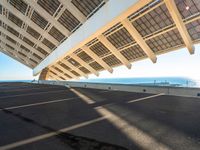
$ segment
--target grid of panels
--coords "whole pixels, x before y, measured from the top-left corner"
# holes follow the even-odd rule
[[[98,40],[99,39],[95,38],[93,39],[86,44],[86,46],[90,47],[92,45],[98,41]]]
[[[133,43],[134,41],[132,37],[129,33],[125,28],[121,28],[121,29],[116,32],[115,32],[107,37],[108,40],[117,48],[119,48],[130,43]]]
[[[136,20],[132,23],[134,26],[143,37],[155,32],[168,26],[173,24],[173,21],[165,4],[162,5],[158,7],[141,17]]]
[[[15,40],[8,36],[6,36],[6,39],[15,44],[17,43]]]
[[[42,60],[42,58],[38,55],[34,53],[33,52],[33,56],[39,59],[40,60]]]
[[[86,17],[96,8],[101,4],[103,0],[91,0],[93,1],[89,0],[72,0],[71,2],[83,13]]]
[[[34,45],[34,43],[27,38],[25,37],[23,37],[23,41],[27,43],[29,45],[33,47]]]
[[[153,49],[152,47],[154,46],[154,52],[157,52],[161,50],[167,49],[173,47],[177,45],[183,44],[183,42],[178,31],[174,30],[172,31],[175,33],[171,33],[171,31],[164,34],[156,37],[147,41],[148,44],[152,44],[150,47]],[[195,21],[187,25],[187,27],[192,38],[194,40],[198,39],[200,35],[199,32],[200,29],[198,28],[200,24],[199,25],[199,21]],[[132,47],[127,49],[126,49],[120,52],[129,60],[134,59],[142,56],[136,55],[139,54],[135,51],[142,48],[138,47]],[[152,22],[150,22],[152,26],[156,28],[155,32],[156,31],[160,29],[159,28],[155,26],[154,26]],[[196,0],[192,0],[191,3],[194,3],[195,1]],[[153,13],[153,11],[152,11],[146,15]],[[152,15],[151,17],[153,18],[157,17]],[[163,21],[159,21],[160,24]],[[92,62],[91,64],[95,63],[96,62]],[[155,31],[151,30],[153,34],[153,32]],[[127,38],[123,38],[126,40],[127,40]],[[115,65],[115,64],[110,63],[110,64]],[[145,55],[143,51],[141,52],[144,54]],[[98,63],[97,64],[102,68]],[[112,39],[116,40],[115,38]],[[148,41],[153,40],[150,42]],[[103,58],[106,59],[107,57]],[[124,36],[124,34],[121,35]],[[117,44],[119,43],[117,42],[116,42]],[[91,48],[93,46],[92,44]],[[112,60],[113,62],[115,61],[113,60]],[[162,46],[165,45],[164,47]],[[104,56],[106,55],[101,55]],[[114,54],[113,56],[115,57]],[[179,0],[175,0],[177,1]],[[190,11],[192,11],[191,9]],[[159,14],[161,14],[160,12]],[[152,20],[151,18],[150,20]],[[158,24],[157,22],[156,24]],[[120,41],[122,41],[121,39]],[[120,45],[119,47],[121,47]],[[125,54],[126,52],[126,56]],[[110,56],[112,56],[111,54]],[[109,59],[111,59],[110,57]],[[93,66],[95,66],[94,64]],[[150,31],[150,28],[149,29]],[[134,50],[135,49],[137,50]],[[120,61],[119,62],[120,64]]]
[[[58,22],[59,22],[66,28],[70,31],[71,31],[76,28],[79,24],[80,23],[78,19],[77,21],[77,18],[74,17],[71,13],[72,12],[70,12],[66,9],[63,13],[58,20]]]
[[[136,18],[137,17],[138,17],[143,13],[144,13],[158,4],[164,0],[152,0],[152,2],[146,5],[135,12],[129,16],[127,17],[131,20],[132,20]]]
[[[54,67],[54,69],[61,73],[63,73],[63,71],[56,67]]]
[[[56,73],[51,70],[50,71],[51,73],[55,75],[58,75]]]
[[[43,18],[40,14],[35,11],[34,11],[31,17],[31,20],[36,24],[43,29],[47,26],[48,22],[48,21]]]
[[[136,46],[133,46],[122,51],[121,52],[121,53],[125,58],[129,60],[133,60],[139,58],[147,56],[146,55],[139,45],[134,45]]]
[[[21,58],[18,59],[23,60],[21,61],[25,62],[25,60]]]
[[[76,67],[80,66],[80,65],[77,61],[72,58],[68,59],[69,62]]]
[[[93,60],[88,54],[83,51],[78,54],[76,55],[84,61],[88,63],[89,62]]]
[[[65,64],[60,62],[60,66],[61,66],[67,70],[68,70],[68,71],[72,69],[66,65]]]
[[[9,26],[7,26],[7,30],[14,35],[18,37],[19,36],[19,32],[18,32],[14,29]]]
[[[184,43],[180,35],[180,34],[177,29],[173,29],[175,30],[172,30],[156,37],[151,39],[147,41],[147,43],[149,46],[155,53],[169,48],[175,47],[175,46],[184,44]]]
[[[12,5],[21,12],[25,15],[28,15],[26,14],[25,14],[29,8],[25,1],[26,0],[9,0],[9,3]],[[32,15],[31,16],[31,20],[43,29],[45,29],[48,24],[48,20],[47,22],[40,14],[35,11],[34,11]],[[20,36],[21,36],[20,38],[25,42],[31,46],[34,47],[34,43],[27,38],[17,34],[18,32],[13,29],[14,28],[8,27],[8,30],[12,33],[19,37]],[[46,3],[51,3],[50,0],[38,0],[37,3],[42,6],[47,11],[52,11],[50,7],[55,7]],[[28,25],[26,32],[33,36],[34,38],[39,39],[40,35],[39,33],[30,27]],[[18,18],[12,14],[10,16],[10,20],[14,21],[14,23],[21,27],[23,23],[23,21]],[[55,39],[55,36],[57,40],[62,41],[64,36],[63,37],[62,33],[58,33],[58,35],[55,34],[55,32],[50,35],[54,37]],[[22,45],[19,46],[25,51],[23,52],[29,52],[31,51]],[[44,45],[44,42],[51,44],[50,41],[44,41],[48,39],[44,39],[42,42]],[[42,49],[43,53],[46,53],[47,55],[47,52]],[[88,57],[87,56],[87,60],[89,56],[90,60],[91,59],[89,55]],[[46,9],[45,8],[49,7],[48,10]],[[54,6],[55,2],[55,0],[53,4]],[[50,12],[48,12],[51,14],[54,14]],[[15,20],[14,16],[15,17],[17,18]],[[21,8],[23,7],[26,9]],[[25,5],[27,7],[24,7]],[[39,49],[41,49],[40,46]],[[97,2],[92,2],[95,3]],[[83,57],[85,57],[84,55]],[[43,6],[44,5],[46,6]],[[20,20],[17,20],[18,19]]]
[[[116,24],[104,32],[103,33],[104,36],[108,36],[106,35],[113,33],[111,32],[115,31],[123,26],[120,22]]]
[[[175,0],[176,6],[177,6],[179,11],[182,16],[182,18],[186,18],[200,12],[200,5],[199,0]],[[186,10],[186,7],[189,6],[189,10]]]
[[[37,3],[51,15],[53,16],[54,14],[58,8],[60,4],[61,3],[57,0],[38,0]]]
[[[36,64],[38,64],[37,61],[33,60],[31,57],[30,60],[31,61]]]
[[[15,57],[16,57],[12,52],[8,51],[7,50],[8,53]]]
[[[64,75],[68,78],[70,78],[71,80],[72,77],[65,73]]]
[[[10,12],[9,11],[8,19],[17,25],[17,26],[21,27],[23,23],[23,21],[16,16]]]
[[[30,52],[30,50],[24,46],[22,45],[20,45],[21,50],[22,49],[28,53]]]
[[[93,62],[89,64],[92,68],[96,70],[96,71],[101,70],[104,68],[96,62]]]
[[[13,50],[14,50],[14,48],[8,44],[6,42],[6,46]]]
[[[40,36],[40,34],[32,28],[29,26],[28,25],[26,32],[33,36],[34,38],[38,39]]]
[[[90,73],[90,71],[84,67],[83,66],[79,68],[80,70],[86,74]]]
[[[40,52],[46,56],[49,54],[45,51],[45,50],[38,46],[36,49]]]
[[[186,27],[193,41],[194,40],[199,40],[200,38],[200,19],[198,20],[197,20],[186,25]]]
[[[104,58],[103,57],[103,61],[105,61],[109,66],[113,66],[121,64],[120,60],[118,60],[114,55],[110,55],[108,56]]]
[[[44,44],[51,49],[54,49],[55,47],[55,45],[51,42],[45,38],[44,38],[42,42]]]
[[[10,4],[13,6],[22,13],[25,14],[26,12],[26,10],[28,6],[23,0],[10,0]]]
[[[58,29],[53,26],[50,30],[49,33],[52,37],[54,37],[57,41],[61,42],[65,37]]]
[[[73,70],[70,72],[76,76],[80,76],[81,75],[77,73],[77,72]]]
[[[72,53],[77,54],[82,51],[80,48],[76,50]]]
[[[94,53],[100,57],[102,57],[110,53],[110,52],[101,42],[97,42],[97,43],[91,46],[90,48]]]
[[[64,80],[66,79],[60,76],[58,77],[61,78],[63,80]]]
[[[23,53],[19,51],[18,52],[21,56],[25,57],[27,56]]]

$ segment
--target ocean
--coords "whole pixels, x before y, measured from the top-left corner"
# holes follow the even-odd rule
[[[142,85],[159,86],[169,86],[186,87],[200,87],[200,81],[188,78],[180,77],[145,77],[143,78],[106,78],[88,79],[84,79],[76,81],[79,82],[98,83],[102,83],[119,84],[125,84]],[[30,82],[33,80],[0,80],[0,82]],[[76,82],[75,80],[74,82]]]
[[[104,78],[94,79],[88,79],[80,80],[80,82],[98,83],[103,83],[120,84],[128,84],[145,85],[163,86],[170,86],[187,87],[200,87],[200,81],[188,78],[180,77],[146,77],[142,78],[108,78],[102,79]]]

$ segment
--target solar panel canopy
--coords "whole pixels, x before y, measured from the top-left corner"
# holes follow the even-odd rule
[[[98,76],[101,71],[106,70],[112,73],[114,67],[124,65],[130,69],[134,62],[145,59],[149,59],[155,64],[157,60],[157,55],[163,54],[173,50],[177,50],[186,46],[190,54],[194,54],[194,44],[199,43],[200,39],[200,0],[138,0],[135,5],[131,6],[128,10],[119,15],[118,20],[111,26],[109,26],[94,36],[88,38],[87,42],[79,45],[72,49],[66,50],[66,54],[61,58],[57,59],[54,63],[45,67],[40,73],[40,80],[65,80],[78,79],[81,77],[88,77],[89,74],[94,74]],[[117,0],[114,4],[112,0],[0,0],[0,51],[32,69],[36,68],[41,63],[60,48],[63,43],[67,43],[70,39],[78,30],[82,30],[83,26],[95,17],[98,12],[100,16],[100,10],[108,5],[112,2],[113,5],[118,5]]]

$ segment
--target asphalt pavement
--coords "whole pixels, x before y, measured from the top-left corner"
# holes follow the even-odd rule
[[[159,149],[172,150],[200,150],[200,98],[172,96],[162,94],[154,94],[115,91],[80,88],[69,88],[61,86],[25,83],[19,83],[0,83],[0,150],[12,149],[17,150],[98,150],[155,150]]]

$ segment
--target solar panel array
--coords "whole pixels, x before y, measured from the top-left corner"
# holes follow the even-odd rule
[[[140,34],[143,39],[153,52],[153,53],[157,55],[162,54],[175,49],[185,46],[184,42],[165,4],[162,0],[157,0],[146,6],[135,12],[128,17],[133,26]],[[102,33],[113,46],[130,62],[141,60],[148,57],[144,51],[126,29],[121,22],[119,22],[113,26],[109,29],[103,33]],[[181,0],[175,0],[178,9],[182,17],[184,23],[194,43],[200,40],[200,10],[199,12],[200,5],[200,1],[195,0],[191,0],[191,4],[186,4]],[[112,67],[122,65],[122,62],[107,48],[105,43],[103,43],[96,38],[95,38],[85,45],[109,66]],[[85,62],[98,72],[105,69],[102,64],[99,64],[96,59],[92,59],[92,55],[88,56],[87,54],[80,50],[76,55],[78,56]],[[73,67],[70,71],[72,72],[75,68],[81,70],[84,74],[88,75],[94,72],[82,70],[84,66],[80,65],[82,64],[76,65],[72,63]],[[191,8],[189,12],[185,9],[186,5],[190,5]],[[65,57],[69,58],[70,54]]]
[[[1,39],[5,38],[11,42],[14,44],[12,46],[2,40],[2,44],[1,48],[5,51],[2,52],[11,54],[13,58],[20,59],[20,63],[21,62],[31,68],[34,68],[52,52],[78,28],[85,22],[80,21],[76,16],[65,7],[65,1],[59,0],[38,0],[34,1],[28,0],[2,0],[0,3],[0,27],[3,34]],[[77,9],[79,13],[85,16],[85,21],[96,11],[105,4],[104,0],[86,0],[82,1],[76,0],[71,1],[67,1]],[[54,18],[50,22],[47,17],[41,11],[41,10],[47,13]],[[63,26],[67,32],[64,32],[58,27]],[[7,52],[14,47],[16,52]],[[33,6],[33,2],[35,2],[36,7]],[[24,55],[23,59],[19,56]],[[9,49],[5,48],[9,45]],[[10,34],[10,39],[5,37],[9,37]],[[14,39],[18,38],[18,40]],[[70,34],[64,34],[69,33]]]

